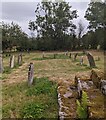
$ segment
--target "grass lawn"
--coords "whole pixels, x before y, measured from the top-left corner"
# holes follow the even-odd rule
[[[3,118],[54,118],[58,119],[58,112],[59,106],[58,108],[57,93],[57,84],[60,79],[63,80],[70,79],[72,80],[77,72],[83,72],[90,71],[92,68],[89,67],[89,64],[86,56],[82,54],[82,51],[75,51],[80,53],[79,54],[75,62],[73,60],[75,52],[72,52],[72,56],[70,59],[69,57],[64,55],[64,52],[45,52],[45,56],[46,57],[42,58],[42,52],[35,52],[27,53],[23,53],[23,65],[21,66],[16,66],[15,68],[11,69],[9,67],[9,57],[6,57],[4,53],[3,58],[3,63],[4,71],[2,75],[2,98],[3,109],[2,114]],[[90,51],[93,55],[98,69],[104,70],[104,57],[103,52],[99,51],[100,52],[94,51]],[[28,66],[30,62],[33,62],[34,66],[34,84],[30,87],[28,87],[27,82]],[[84,64],[81,66],[79,63],[81,55],[85,56],[84,57]],[[16,55],[15,60],[17,64],[17,59],[18,53],[12,53],[12,54]],[[50,81],[54,79],[55,77],[55,83]],[[101,60],[96,60],[99,55],[100,59]],[[55,58],[54,59],[54,54],[57,54]]]
[[[21,84],[13,84],[8,86],[4,86],[3,89],[3,118],[58,118],[58,109],[57,92],[57,84],[52,82],[47,79],[49,78],[34,78],[34,84],[30,87],[29,88],[25,81]],[[48,115],[49,112],[49,117]]]

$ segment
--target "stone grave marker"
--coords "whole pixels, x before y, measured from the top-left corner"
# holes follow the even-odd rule
[[[72,55],[70,51],[69,58],[71,58],[71,54]]]
[[[80,61],[80,65],[83,65],[83,56],[81,56]]]
[[[10,58],[10,68],[13,68],[14,66],[15,58],[13,54]]]
[[[43,51],[42,56],[43,59],[45,56]]]
[[[22,63],[22,54],[19,54],[18,57],[18,65],[21,65]]]
[[[88,52],[89,53],[86,53],[89,63],[90,67],[96,67],[93,55],[92,54]]]
[[[66,56],[68,56],[68,50],[66,53]]]
[[[28,84],[29,86],[33,84],[34,71],[34,68],[33,63],[31,63],[29,64],[28,77]]]
[[[103,94],[106,95],[106,80],[101,80],[100,84],[100,88]]]
[[[80,99],[82,96],[82,87],[80,79],[78,79],[77,89],[78,91],[78,98]]]
[[[75,61],[78,55],[78,54],[77,52],[74,56],[74,61]]]
[[[56,54],[54,54],[54,59],[56,59]]]

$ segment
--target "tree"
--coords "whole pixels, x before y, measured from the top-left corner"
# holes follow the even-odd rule
[[[12,22],[11,24],[5,24],[3,21],[2,23],[2,27],[1,25],[2,31],[2,47],[3,51],[7,50],[11,51],[13,48],[14,47],[15,47],[19,50],[24,50],[25,49],[26,50],[28,46],[28,37],[26,33],[24,33],[19,25]]]
[[[89,22],[90,20],[89,25],[89,29],[97,29],[101,27],[104,28],[106,28],[106,14],[105,16],[106,4],[103,2],[91,2],[89,5],[89,6],[85,14],[85,17]]]
[[[104,45],[106,41],[105,40],[106,36],[105,32],[106,34],[106,13],[105,15],[106,11],[106,2],[101,2],[101,1],[99,2],[92,2],[90,3],[85,15],[85,17],[89,22],[89,27],[88,25],[89,30],[93,31],[95,33],[94,36],[96,40],[96,41],[93,42],[94,41],[92,41],[94,45],[95,45],[96,42],[96,48],[99,44],[102,49],[106,49],[106,46]]]
[[[76,10],[72,11],[70,10],[71,6],[69,6],[69,3],[63,2],[53,2],[47,1],[49,2],[41,2],[41,4],[38,4],[36,10],[35,9],[36,16],[36,20],[34,21],[30,21],[29,24],[29,29],[32,30],[36,30],[37,32],[37,39],[42,41],[44,49],[49,49],[54,50],[63,49],[67,48],[63,45],[67,45],[67,42],[69,42],[69,39],[72,34],[72,33],[76,28],[76,27],[72,22],[73,18],[77,18]],[[43,12],[43,16],[42,14]],[[71,45],[70,46],[71,48]]]
[[[83,43],[81,39],[84,32],[85,27],[84,26],[81,20],[80,20],[78,24],[78,48],[79,48],[83,46]]]

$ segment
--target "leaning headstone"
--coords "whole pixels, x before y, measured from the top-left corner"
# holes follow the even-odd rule
[[[89,53],[86,53],[89,63],[90,67],[96,67],[93,55],[92,54],[88,52]]]
[[[14,66],[14,61],[15,63],[14,59],[14,55],[13,54],[10,58],[10,68],[13,68]]]
[[[22,63],[22,54],[19,54],[18,57],[18,65],[21,65]]]
[[[78,54],[77,52],[74,56],[74,62],[76,59]]]
[[[29,65],[28,78],[28,84],[29,86],[33,84],[34,71],[34,68],[33,63],[30,63]]]

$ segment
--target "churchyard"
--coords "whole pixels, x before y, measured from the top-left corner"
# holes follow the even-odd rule
[[[2,69],[1,81],[2,83],[2,117],[5,118],[56,118],[54,119],[63,118],[81,118],[82,115],[85,118],[104,118],[105,113],[104,105],[105,93],[103,94],[101,89],[97,88],[93,79],[94,72],[99,70],[102,74],[104,71],[104,55],[103,51],[90,50],[89,53],[91,53],[94,59],[95,65],[93,63],[89,64],[87,54],[82,51],[73,51],[75,52],[70,51],[60,52],[61,51],[53,52],[34,52],[26,53],[28,52],[18,53],[11,53],[10,55],[6,53],[2,55],[3,60]],[[80,103],[84,97],[87,102],[85,113],[81,114],[81,109]],[[90,66],[92,64],[95,66]]]

